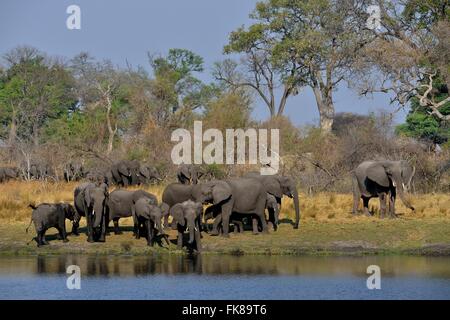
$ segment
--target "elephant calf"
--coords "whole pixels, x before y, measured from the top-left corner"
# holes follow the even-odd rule
[[[74,220],[75,210],[72,205],[65,203],[58,203],[54,204],[44,203],[37,206],[30,204],[29,207],[33,209],[31,220],[26,230],[27,233],[32,222],[34,222],[36,233],[35,239],[38,246],[50,244],[45,240],[45,233],[48,229],[53,227],[59,230],[58,239],[68,242],[65,225],[65,219]]]
[[[153,246],[156,236],[158,232],[162,235],[168,246],[169,244],[168,237],[163,230],[161,221],[164,216],[168,214],[169,208],[167,204],[161,203],[159,206],[154,204],[152,200],[145,197],[143,197],[134,202],[132,212],[134,223],[134,228],[136,231],[136,239],[139,239],[140,235],[140,228],[142,224],[146,232],[147,242],[149,246]]]
[[[189,240],[188,242],[191,246],[195,242],[197,251],[200,252],[201,250],[201,228],[200,230],[201,223],[201,219],[203,212],[203,207],[201,202],[195,202],[191,200],[187,200],[182,203],[178,203],[170,208],[170,214],[173,218],[177,226],[178,233],[177,246],[178,249],[181,249],[183,244],[183,235],[187,228],[189,228]]]

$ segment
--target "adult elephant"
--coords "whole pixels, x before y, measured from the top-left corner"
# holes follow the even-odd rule
[[[300,213],[299,200],[297,188],[295,181],[292,177],[277,175],[262,175],[258,172],[249,172],[244,176],[255,178],[262,182],[266,189],[268,193],[274,196],[276,200],[279,205],[278,209],[281,210],[281,200],[284,195],[289,197],[293,199],[294,204],[295,216],[295,221],[293,225],[293,229],[298,229],[300,220]],[[274,230],[276,230],[277,226],[275,214],[274,210],[269,208],[269,220],[271,220],[274,226]]]
[[[177,176],[178,180],[181,184],[197,184],[199,179],[203,174],[203,173],[197,166],[193,165],[181,164],[177,172]]]
[[[357,214],[358,205],[361,197],[363,201],[364,213],[370,217],[368,206],[370,198],[380,198],[380,217],[384,217],[386,210],[386,198],[389,197],[389,216],[392,218],[396,217],[395,212],[395,203],[397,191],[404,205],[414,211],[414,207],[405,199],[405,194],[408,190],[412,179],[415,173],[415,167],[403,160],[399,161],[394,161],[383,160],[379,161],[366,161],[362,163],[354,170],[353,179],[353,214]]]
[[[19,172],[17,168],[7,167],[0,167],[0,183],[3,182],[5,182],[11,179],[15,179],[19,177]]]
[[[131,183],[132,172],[131,170],[130,161],[126,160],[123,160],[113,164],[111,167],[111,174],[113,182],[118,185],[126,187],[127,186]]]
[[[106,226],[107,204],[109,195],[107,185],[105,184],[96,184],[88,182],[80,185],[74,190],[74,204],[77,214],[74,219],[72,234],[78,235],[78,228],[80,219],[82,216],[86,217],[87,225],[88,242],[105,242]]]
[[[147,184],[151,182],[152,180],[161,181],[162,179],[158,171],[155,167],[143,164],[144,165],[140,165],[139,170],[138,184]]]
[[[178,203],[181,203],[187,200],[192,200],[203,204],[210,203],[214,205],[219,205],[221,214],[216,217],[211,235],[219,235],[218,226],[222,222],[223,236],[228,237],[230,217],[233,212],[252,215],[255,214],[260,219],[263,232],[267,232],[267,226],[264,211],[266,203],[267,193],[263,184],[255,178],[236,178],[225,180],[216,180],[194,185],[187,185],[176,183],[171,184],[163,191],[162,201],[171,207]]]
[[[130,191],[126,190],[116,190],[110,193],[108,203],[107,202],[108,210],[108,215],[106,219],[106,226],[108,227],[110,221],[112,220],[114,224],[114,234],[120,234],[122,233],[119,228],[119,218],[131,217],[133,214],[133,204],[141,198],[146,198],[150,200],[149,202],[154,205],[158,205],[158,201],[156,196],[143,190]]]

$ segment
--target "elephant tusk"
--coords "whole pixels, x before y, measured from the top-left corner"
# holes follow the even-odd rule
[[[395,180],[393,180],[393,187],[396,187],[397,186]]]
[[[196,227],[193,229],[197,232],[198,232],[198,228]]]
[[[406,191],[406,187],[404,183],[402,183],[403,190]]]

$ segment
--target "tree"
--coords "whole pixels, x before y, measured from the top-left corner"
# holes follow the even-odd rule
[[[110,61],[95,62],[87,53],[81,53],[73,59],[71,67],[77,81],[79,98],[79,108],[100,108],[104,111],[106,126],[108,133],[106,155],[109,155],[113,149],[113,144],[119,128],[119,117],[125,110],[125,94],[123,90],[124,77],[122,72],[114,67]]]
[[[170,49],[167,56],[153,56],[149,54],[149,58],[155,78],[155,85],[158,89],[157,96],[167,102],[167,106],[171,109],[169,112],[174,113],[178,111],[189,110],[194,110],[202,106],[204,102],[204,98],[209,88],[193,75],[203,71],[203,58],[196,54],[186,49]]]
[[[399,125],[396,129],[397,133],[416,138],[437,144],[443,144],[450,140],[450,122],[446,121],[442,118],[434,116],[429,110],[427,106],[422,105],[417,97],[413,97],[410,101],[411,108],[409,113],[406,118],[406,123]],[[443,82],[438,79],[433,83],[433,93],[437,100],[444,100],[448,95],[448,90]],[[450,103],[448,103],[441,107],[439,112],[445,117],[450,115]]]
[[[368,42],[368,33],[363,29],[367,16],[364,12],[365,1],[300,0],[268,0],[257,4],[255,11],[251,16],[257,22],[247,29],[241,28],[230,34],[230,42],[225,48],[226,53],[244,53],[247,66],[247,75],[253,77],[254,81],[234,81],[234,76],[228,76],[225,72],[219,73],[219,78],[233,85],[245,85],[254,88],[268,105],[271,115],[275,116],[274,94],[276,79],[280,80],[283,93],[280,100],[277,114],[282,114],[288,97],[296,93],[299,87],[308,86],[313,90],[320,116],[320,125],[324,132],[331,131],[334,114],[333,93],[340,82],[344,79],[360,49]],[[235,76],[235,72],[229,73]]]
[[[361,76],[359,80],[361,93],[365,94],[375,92],[390,92],[394,97],[390,100],[404,106],[413,100],[420,105],[421,110],[441,120],[446,121],[450,120],[450,115],[445,112],[448,108],[450,101],[448,90],[450,86],[450,20],[450,6],[446,0],[429,0],[389,1],[379,0],[378,4],[381,11],[381,29],[373,31],[377,39],[365,48],[365,54],[361,55],[360,68]],[[441,89],[436,88],[436,83]]]
[[[73,94],[73,79],[62,63],[58,61],[47,58],[36,49],[28,47],[19,47],[7,53],[4,58],[8,66],[0,82],[0,107],[2,111],[2,122],[4,126],[9,126],[8,139],[9,145],[13,146],[17,139],[24,141],[31,141],[35,147],[39,145],[41,128],[52,119],[57,118],[74,107],[76,100]]]

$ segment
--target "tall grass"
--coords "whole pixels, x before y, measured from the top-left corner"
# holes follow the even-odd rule
[[[73,192],[78,183],[74,182],[70,183],[60,182],[59,183],[35,181],[29,182],[11,181],[0,185],[0,220],[23,221],[30,219],[31,210],[27,205],[32,204],[62,202],[73,203]],[[300,194],[300,203],[302,220],[332,221],[349,221],[360,218],[351,215],[352,201],[352,194],[320,193],[312,196]],[[422,194],[420,195],[411,195],[411,200],[416,209],[415,213],[407,208],[398,200],[396,204],[396,212],[404,218],[419,219],[433,217],[450,218],[450,194]],[[295,215],[292,199],[284,198],[280,215],[280,219],[293,219]],[[156,195],[160,200],[165,186],[147,186],[145,187],[131,187],[130,190],[141,188]],[[370,208],[375,214],[375,218],[379,213],[379,199],[372,199],[370,203]],[[112,186],[111,191],[116,188]]]

